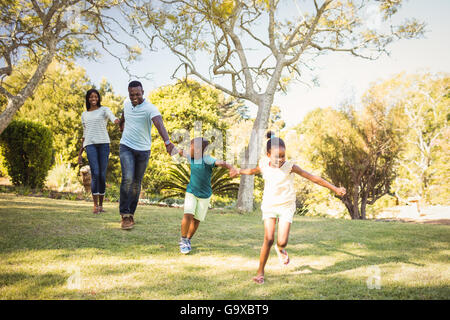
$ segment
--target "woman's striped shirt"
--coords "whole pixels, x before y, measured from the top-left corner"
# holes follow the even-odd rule
[[[97,144],[110,143],[109,136],[107,130],[107,124],[108,118],[112,123],[117,119],[112,112],[108,107],[101,106],[101,107],[95,110],[91,111],[85,111],[82,113],[81,120],[83,128],[83,136],[84,140],[83,147],[92,144]]]

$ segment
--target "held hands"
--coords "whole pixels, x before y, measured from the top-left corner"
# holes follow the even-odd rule
[[[175,156],[173,155],[179,154],[179,151],[171,141],[168,145],[165,145],[166,149],[166,150],[170,156]]]
[[[233,167],[232,166],[229,170],[229,174],[231,178],[233,178],[239,175],[239,169],[237,169]]]

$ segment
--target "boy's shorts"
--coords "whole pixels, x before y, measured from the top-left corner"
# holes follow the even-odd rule
[[[184,209],[184,213],[187,214],[193,214],[195,219],[200,221],[204,221],[207,213],[211,197],[207,198],[199,198],[194,195],[194,194],[187,192],[186,192],[185,196]]]
[[[296,209],[296,205],[295,202],[291,203],[281,206],[266,208],[261,207],[263,215],[262,219],[264,220],[268,218],[277,218],[281,221],[283,221],[291,223],[293,222],[293,217],[295,213]]]

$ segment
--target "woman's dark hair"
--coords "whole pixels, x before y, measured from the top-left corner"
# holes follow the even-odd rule
[[[275,136],[275,133],[272,131],[268,131],[266,135],[267,139],[268,139],[267,144],[267,153],[271,154],[271,150],[272,146],[280,147],[285,148],[285,144],[283,140],[280,138]]]
[[[88,111],[91,107],[89,102],[89,98],[92,93],[96,93],[98,97],[98,105],[100,108],[101,104],[101,96],[99,92],[95,89],[91,89],[87,91],[85,99],[86,99],[86,108]]]

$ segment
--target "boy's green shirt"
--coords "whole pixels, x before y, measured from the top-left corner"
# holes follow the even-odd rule
[[[211,197],[212,193],[211,181],[212,169],[215,165],[216,159],[210,156],[205,156],[200,159],[190,159],[190,166],[191,170],[190,181],[187,187],[186,192],[192,193],[195,196],[199,198],[207,198]]]

